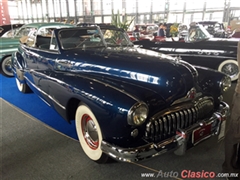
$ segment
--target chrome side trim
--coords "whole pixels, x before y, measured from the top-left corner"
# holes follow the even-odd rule
[[[39,98],[49,106],[51,107],[51,106],[47,101],[42,98],[43,97],[38,96]]]
[[[179,60],[181,65],[185,66],[191,73],[194,78],[197,78],[198,76],[198,72],[194,66],[185,61],[181,60]]]
[[[28,82],[29,83],[41,93],[48,97],[54,102],[61,108],[65,110],[67,109],[62,105],[55,99],[51,96],[45,92],[43,91],[34,84],[25,76],[24,77]],[[48,105],[50,104],[48,103],[47,103]],[[44,102],[46,102],[45,100]]]
[[[129,93],[126,92],[122,89],[117,88],[113,86],[103,82],[96,79],[92,79],[85,76],[77,75],[78,76],[91,80],[97,82],[101,84],[104,84],[106,86],[116,90],[124,94],[138,102],[141,103],[141,100],[134,96]]]
[[[84,76],[77,74],[77,76],[90,80],[96,82],[100,84],[102,84],[106,86],[116,90],[124,94],[138,102],[141,103],[141,100],[134,96],[128,93],[121,89],[117,88],[113,86],[103,82],[96,79],[94,79]],[[38,74],[47,78],[53,80],[57,82],[62,82],[60,83],[66,84],[66,83],[55,78],[47,76],[45,74],[37,72],[38,71],[31,70],[31,72],[35,72],[33,73]],[[63,72],[67,75],[68,75],[72,76],[73,75],[68,72]]]
[[[85,76],[77,75],[77,76],[87,79],[91,80],[95,82],[99,83],[116,90],[135,100],[136,102],[141,103],[142,101],[136,97],[135,97],[128,93],[123,90],[117,88],[108,84],[95,79],[91,79],[91,78]],[[24,76],[31,85],[33,86],[42,93],[47,96],[53,101],[60,107],[65,110],[66,108],[62,105],[56,100],[51,96],[45,92],[40,89],[35,85],[26,77]],[[37,72],[38,71],[31,70],[31,73],[37,74],[41,76],[45,77],[54,81],[57,82],[64,84],[66,84],[66,83],[58,79],[51,77],[45,75],[45,74]],[[68,75],[68,73],[65,74]]]

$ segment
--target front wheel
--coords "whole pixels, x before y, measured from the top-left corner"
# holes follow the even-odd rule
[[[11,56],[7,57],[3,59],[2,60],[0,64],[1,64],[1,71],[3,75],[9,77],[13,77],[14,75],[12,71],[11,58]]]
[[[79,140],[81,146],[86,155],[92,160],[98,163],[106,163],[109,157],[107,155],[103,153],[100,146],[103,138],[102,136],[101,129],[96,118],[93,113],[87,106],[83,105],[79,105],[79,106],[76,111],[75,118],[76,127],[77,133]]]
[[[239,75],[238,62],[235,60],[226,60],[224,61],[219,65],[218,70],[219,71],[224,73],[228,75],[229,77],[230,75],[231,81],[235,81],[237,80]]]

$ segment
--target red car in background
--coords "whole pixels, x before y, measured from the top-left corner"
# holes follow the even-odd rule
[[[154,38],[154,34],[157,33],[158,29],[158,25],[154,24],[138,24],[134,26],[132,30],[128,31],[127,32],[131,41],[139,40],[148,39],[150,40]],[[139,31],[134,31],[135,28],[139,29],[137,30]]]

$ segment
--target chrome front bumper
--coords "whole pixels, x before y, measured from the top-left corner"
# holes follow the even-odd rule
[[[203,120],[195,124],[188,128],[184,129],[179,129],[176,133],[176,135],[170,138],[158,143],[154,143],[150,142],[143,146],[132,148],[123,148],[116,146],[110,144],[102,140],[101,147],[102,151],[114,159],[119,161],[134,162],[153,157],[164,153],[171,150],[175,150],[175,154],[180,155],[184,155],[187,149],[188,149],[187,145],[191,139],[193,133],[198,129],[203,128],[207,125],[211,126],[211,132],[206,136],[205,136],[195,143],[191,144],[194,146],[203,141],[211,137],[212,136],[219,135],[221,128],[222,122],[226,120],[226,119],[229,114],[229,106],[225,102],[221,102],[219,109],[214,113],[211,118]]]

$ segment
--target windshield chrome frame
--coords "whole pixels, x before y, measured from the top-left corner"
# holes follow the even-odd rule
[[[190,40],[190,34],[191,26],[188,30],[188,34],[185,38],[185,41],[188,42],[197,42],[205,40],[207,40],[212,37],[211,34],[201,25],[199,24],[195,26],[192,26],[198,29],[202,31],[201,32],[207,37],[204,39],[194,40]]]
[[[105,46],[105,48],[108,48],[112,46],[108,44],[105,39],[104,36],[103,32],[104,30],[117,31],[121,33],[122,33],[124,40],[128,41],[127,42],[126,45],[119,44],[118,46],[117,45],[117,43],[115,47],[125,47],[133,46],[134,45],[131,41],[129,37],[125,31],[123,29],[115,27],[109,26],[102,26],[104,27],[98,26],[86,26],[82,27],[77,27],[69,28],[69,30],[77,28],[75,29],[83,29],[81,28],[90,29],[94,29],[98,30],[100,36],[102,40],[103,46]],[[61,31],[65,31],[68,29],[63,29],[65,30],[60,30],[57,35],[57,37],[58,37],[61,49],[66,50],[73,49],[75,48],[63,48],[62,44],[61,39],[59,36],[59,34]]]

